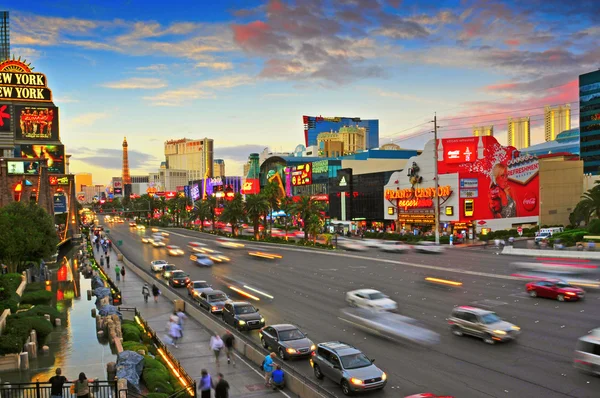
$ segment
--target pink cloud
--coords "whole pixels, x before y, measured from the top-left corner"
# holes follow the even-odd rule
[[[278,13],[284,10],[286,8],[285,7],[280,0],[274,0],[270,1],[267,7],[267,11],[270,13]]]
[[[497,84],[489,85],[485,87],[484,86],[484,90],[489,91],[504,91],[516,88],[517,87],[517,83],[501,83]]]
[[[260,53],[267,53],[281,50],[285,51],[291,49],[291,47],[284,38],[276,34],[273,30],[270,25],[262,21],[254,21],[244,25],[232,25],[232,29],[234,34],[234,40],[239,46],[248,51],[254,51]]]
[[[249,22],[247,25],[234,25],[232,26],[234,33],[234,39],[240,44],[250,41],[255,40],[260,38],[270,31],[270,26],[264,22],[260,21]]]
[[[505,44],[511,46],[518,46],[520,44],[520,40],[516,39],[508,39],[504,41]]]

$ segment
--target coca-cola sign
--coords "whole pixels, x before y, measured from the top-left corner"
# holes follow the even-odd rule
[[[534,193],[530,192],[527,192],[523,199],[523,207],[528,211],[533,211],[535,208],[537,204],[537,197]]]

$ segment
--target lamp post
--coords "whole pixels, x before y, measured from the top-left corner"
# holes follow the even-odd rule
[[[437,133],[438,128],[437,123],[437,117],[434,113],[434,121],[433,119],[434,127],[434,143],[433,147],[434,155],[434,187],[435,191],[434,202],[435,233],[435,242],[438,246],[440,242],[439,223],[439,219],[440,215],[439,210],[439,183],[438,166]]]

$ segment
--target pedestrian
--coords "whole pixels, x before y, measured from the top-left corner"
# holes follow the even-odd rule
[[[106,255],[106,263],[108,270],[110,267],[110,256],[108,255]]]
[[[229,388],[230,388],[228,383],[224,378],[223,374],[222,373],[218,373],[218,381],[215,386],[215,398],[228,398],[228,392]]]
[[[79,375],[78,379],[75,381],[74,386],[74,392],[78,398],[89,398],[90,392],[89,386],[89,382],[93,382],[93,379],[87,379],[85,373],[81,372]]]
[[[177,342],[181,337],[181,327],[175,322],[170,322],[169,325],[169,336],[172,340],[172,345],[176,348],[178,348],[177,343]]]
[[[159,289],[156,285],[157,284],[153,284],[152,287],[152,292],[154,299],[155,302],[158,302],[158,298],[160,294],[160,290]]]
[[[234,368],[235,366],[235,362],[233,352],[235,344],[235,338],[231,332],[227,330],[225,334],[222,338],[224,345],[227,358],[227,362],[228,364],[233,363]]]
[[[120,281],[120,279],[121,273],[120,275],[121,269],[118,264],[117,264],[115,268],[116,281]]]
[[[102,254],[100,257],[100,266],[103,267],[104,265],[104,257]]]
[[[183,338],[184,324],[186,319],[187,321],[187,315],[186,317],[185,313],[180,309],[175,312],[175,314],[178,319],[178,324],[179,324],[181,328],[181,333]]]
[[[112,252],[112,242],[113,241],[109,240],[107,245],[110,252],[111,250]]]
[[[126,274],[124,265],[123,265],[120,271],[120,273],[123,279],[124,282],[125,279],[125,274]]]
[[[107,256],[108,256],[108,247],[106,243],[103,247],[104,251],[104,255]]]
[[[100,244],[98,240],[97,240],[95,244],[96,246],[96,251],[99,252],[100,250]]]
[[[68,382],[67,378],[61,374],[61,368],[57,368],[55,372],[55,376],[54,376],[49,379],[49,383],[51,383],[51,398],[62,398],[63,394],[63,387],[66,382]]]
[[[142,289],[142,294],[146,303],[148,302],[148,298],[150,294],[150,291],[147,283],[145,283]]]
[[[265,386],[269,387],[270,385],[271,387],[270,381],[272,373],[274,369],[274,359],[277,355],[273,352],[266,356],[263,362],[263,369],[265,373],[264,375],[265,379]]]
[[[220,363],[219,359],[222,348],[223,349],[224,345],[223,341],[220,336],[216,333],[211,337],[210,342],[210,347],[213,352],[215,357],[215,362],[218,369],[220,367]]]
[[[271,381],[273,386],[273,390],[283,389],[285,385],[284,373],[279,364],[277,364],[275,369],[273,372],[271,377]]]
[[[206,369],[202,369],[201,372],[201,377],[199,386],[201,394],[201,398],[210,398],[211,396],[211,390],[213,385],[211,377],[208,373]]]

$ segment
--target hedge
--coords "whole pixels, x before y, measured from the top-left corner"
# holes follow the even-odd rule
[[[52,301],[53,293],[49,291],[43,290],[39,290],[37,291],[31,291],[23,293],[21,299],[21,303],[28,304],[38,305],[39,304],[48,304]]]
[[[15,353],[20,353],[22,349],[24,343],[21,336],[10,334],[4,333],[0,341],[0,355]]]
[[[39,346],[43,345],[47,337],[53,330],[52,324],[43,317],[35,316],[27,317],[20,315],[24,313],[19,313],[8,317],[6,327],[0,340],[0,354],[15,353],[21,352],[22,348],[30,334],[31,330],[35,329],[37,333]]]
[[[148,352],[148,350],[146,346],[139,342],[135,341],[124,341],[123,344],[123,349],[126,350],[137,352],[140,350],[143,350],[145,356]]]
[[[43,282],[31,282],[33,283],[29,283],[26,285],[25,292],[31,292],[44,290],[44,292],[46,288],[46,284]]]
[[[26,311],[17,313],[12,316],[18,318],[36,316],[44,316],[45,314],[49,314],[51,318],[51,322],[54,324],[56,318],[65,319],[65,314],[59,312],[56,308],[46,305],[36,305],[36,306]]]
[[[10,309],[13,314],[17,311],[21,298],[16,292],[17,288],[18,288],[22,281],[22,275],[17,273],[10,273],[8,274],[0,275],[0,315],[5,309]]]
[[[585,229],[574,229],[572,230],[566,231],[558,233],[554,233],[549,240],[550,245],[553,245],[558,238],[562,244],[566,246],[575,246],[577,242],[581,242],[584,241],[584,236],[591,234]]]
[[[158,369],[167,372],[167,368],[159,361],[152,357],[147,355],[144,359],[144,369]]]

